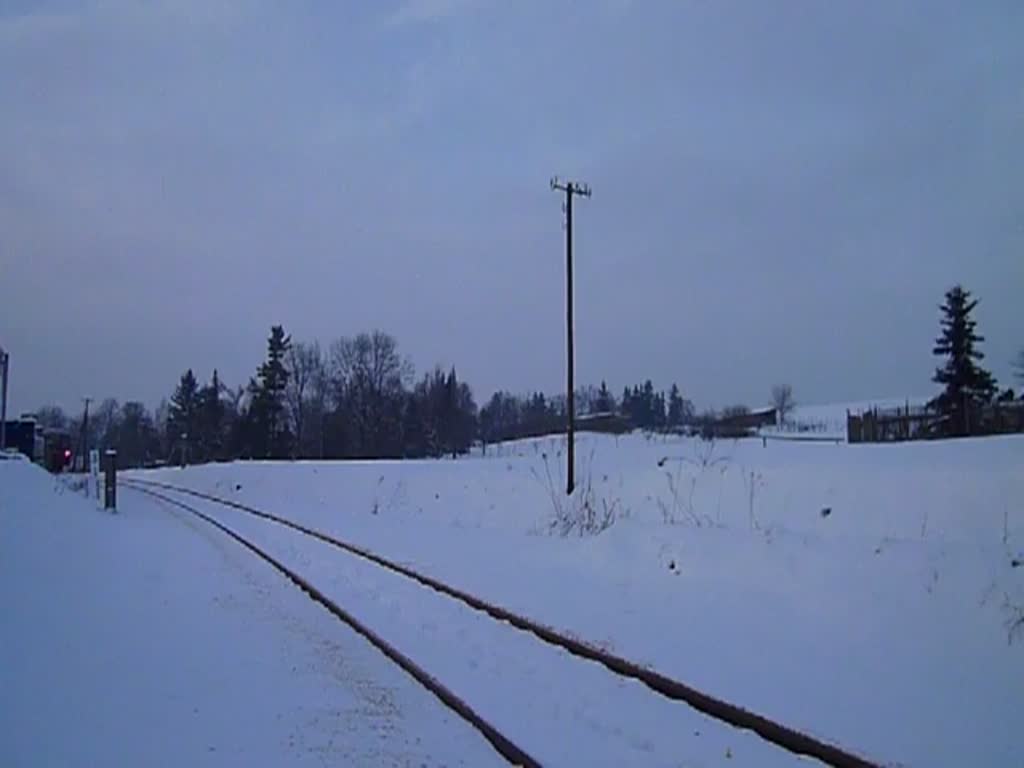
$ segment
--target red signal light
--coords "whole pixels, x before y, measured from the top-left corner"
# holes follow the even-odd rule
[[[70,459],[72,454],[70,449],[65,449],[64,454],[64,456],[65,460]]]

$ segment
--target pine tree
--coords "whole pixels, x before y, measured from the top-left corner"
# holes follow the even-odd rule
[[[606,382],[602,380],[601,385],[598,391],[596,399],[594,401],[592,411],[594,413],[608,413],[613,411],[615,407],[614,400],[607,387]]]
[[[656,427],[655,401],[653,383],[649,379],[644,382],[642,390],[639,390],[639,397],[641,405],[640,409],[641,413],[641,426],[645,429],[652,429]]]
[[[446,453],[451,453],[452,458],[456,458],[458,452],[457,448],[459,428],[458,397],[458,383],[455,368],[452,367],[445,383],[443,404],[441,414],[442,433],[443,437],[442,443]]]
[[[684,404],[677,384],[673,383],[669,393],[667,419],[667,426],[671,429],[677,428],[682,425],[684,416]]]
[[[477,433],[477,407],[470,388],[466,382],[457,382],[452,392],[453,399],[451,403],[452,433],[451,448],[453,459],[459,454],[468,452]],[[454,368],[452,374],[452,381],[455,381]]]
[[[224,387],[215,368],[210,384],[199,390],[199,408],[198,443],[203,456],[208,460],[221,458],[223,454],[223,430],[225,410],[221,397]]]
[[[408,458],[421,458],[427,455],[428,449],[424,424],[424,415],[421,409],[421,396],[417,391],[407,395],[403,417],[403,433],[404,455]]]
[[[664,392],[659,392],[654,397],[652,403],[652,428],[659,430],[664,430],[666,423],[666,405]]]
[[[167,423],[168,441],[173,453],[178,452],[182,463],[188,463],[194,460],[192,446],[196,444],[199,421],[200,402],[197,382],[192,370],[188,369],[182,376],[170,400]]]
[[[282,325],[274,325],[268,338],[268,349],[267,360],[258,368],[256,385],[253,390],[250,411],[259,436],[256,448],[266,458],[284,458],[288,453],[290,435],[285,416],[285,391],[289,374],[284,362],[285,355],[291,344],[290,337],[285,335]]]
[[[976,299],[972,301],[970,292],[957,285],[945,293],[945,303],[939,307],[943,316],[941,320],[942,331],[933,348],[933,354],[947,358],[943,366],[935,370],[933,381],[944,386],[944,391],[930,403],[949,418],[951,433],[960,435],[969,434],[971,427],[971,412],[984,403],[990,402],[997,389],[996,382],[990,373],[975,362],[983,359],[985,355],[975,346],[985,339],[975,332],[976,321],[970,316],[978,303]]]

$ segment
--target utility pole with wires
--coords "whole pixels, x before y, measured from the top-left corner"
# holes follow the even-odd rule
[[[575,448],[574,444],[575,424],[574,359],[573,267],[572,256],[573,196],[590,198],[591,194],[590,187],[584,183],[569,181],[563,182],[556,176],[551,179],[550,185],[552,190],[564,192],[566,198],[562,208],[565,216],[566,241],[567,339],[567,495],[571,495],[575,486]]]

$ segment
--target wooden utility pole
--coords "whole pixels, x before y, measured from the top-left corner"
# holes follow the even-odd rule
[[[89,446],[88,445],[88,426],[89,408],[92,398],[87,397],[83,397],[84,407],[84,411],[79,444],[79,454],[74,461],[74,466],[79,466],[79,460],[82,471],[87,471],[88,467],[87,463]]]
[[[0,387],[2,387],[2,395],[0,395],[0,451],[6,450],[6,425],[9,355],[1,346],[0,348]]]
[[[567,320],[567,494],[572,494],[575,486],[574,434],[575,430],[574,363],[574,331],[573,286],[572,238],[573,216],[573,196],[579,196],[588,198],[592,195],[589,186],[583,183],[570,181],[562,182],[555,176],[550,183],[551,189],[565,193],[564,211],[566,218],[566,276],[567,300],[566,304]]]

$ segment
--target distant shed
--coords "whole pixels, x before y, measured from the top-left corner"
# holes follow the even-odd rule
[[[621,434],[631,431],[633,427],[632,421],[623,415],[611,411],[577,416],[576,421],[576,430],[581,431],[614,434]]]

